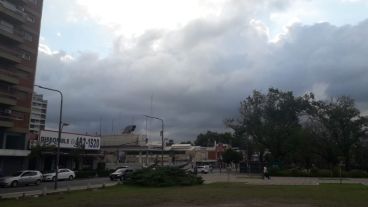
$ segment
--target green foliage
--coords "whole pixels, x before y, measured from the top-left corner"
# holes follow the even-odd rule
[[[319,169],[321,170],[316,170],[312,175],[312,176],[317,177],[332,177],[332,175],[333,175],[331,170],[325,169]]]
[[[357,144],[360,144],[361,139],[366,137],[368,122],[367,118],[360,115],[360,111],[355,107],[354,100],[349,97],[343,96],[329,102],[318,101],[313,103],[314,111],[315,111],[314,115],[318,121],[319,127],[318,134],[322,145],[321,149],[326,160],[328,160],[333,164],[343,161],[346,169],[349,170],[351,166],[352,151]],[[341,157],[344,159],[335,159]]]
[[[231,149],[227,149],[222,155],[222,158],[224,162],[228,164],[233,163],[237,164],[241,161],[243,157],[242,158],[242,153],[240,152],[235,151]]]
[[[56,147],[54,146],[48,146],[34,145],[36,146],[32,146],[30,154],[28,156],[29,159],[32,159],[41,157],[41,153],[44,152],[51,152],[56,150]]]
[[[230,144],[234,138],[233,138],[232,134],[227,132],[225,133],[220,133],[209,131],[207,131],[206,134],[202,134],[202,133],[197,136],[197,138],[194,143],[195,145],[207,147],[214,146],[215,141],[216,142],[219,143]]]
[[[368,177],[368,173],[366,171],[360,170],[352,170],[347,173],[347,177],[358,178],[366,178]]]
[[[269,173],[270,171],[270,175],[275,176],[297,177],[322,177],[320,178],[327,177],[332,177],[336,178],[340,177],[340,169],[336,168],[332,170],[326,169],[314,169],[310,170],[306,169],[301,169],[295,168],[291,169],[283,170],[272,168],[270,168]],[[342,170],[341,173],[341,177],[348,178],[368,178],[368,172],[367,172],[363,170],[352,170],[347,172],[347,171]]]
[[[136,171],[129,176],[127,180],[126,184],[142,186],[157,187],[180,186],[188,186],[201,184],[203,183],[203,179],[184,170],[176,167],[159,167],[155,169],[147,168]]]
[[[240,117],[237,119],[231,119],[226,121],[227,126],[234,129],[236,136],[250,137],[254,140],[260,152],[264,152],[266,148],[270,151],[274,160],[281,161],[285,159],[290,151],[290,144],[294,137],[294,135],[301,127],[299,123],[299,114],[308,110],[308,102],[314,97],[311,95],[307,95],[303,97],[295,97],[291,91],[285,92],[276,89],[270,88],[267,94],[263,94],[257,90],[253,92],[252,96],[247,97],[241,104],[240,109]],[[261,161],[263,161],[263,153],[261,153]]]
[[[282,163],[281,168],[286,169],[303,168],[310,169],[314,166],[321,168],[327,168],[332,170],[331,175],[334,176],[340,173],[333,168],[342,164],[345,170],[348,171],[353,168],[368,170],[368,144],[365,144],[368,137],[368,117],[362,116],[354,104],[354,100],[349,97],[342,96],[330,101],[316,101],[313,94],[307,94],[303,96],[294,96],[290,90],[285,92],[271,87],[266,94],[256,91],[241,103],[239,117],[235,119],[230,119],[225,122],[227,126],[234,130],[234,137],[242,139],[242,144],[247,154],[247,158],[255,153],[259,153],[261,162],[277,162]],[[301,174],[297,172],[284,172],[287,174]]]

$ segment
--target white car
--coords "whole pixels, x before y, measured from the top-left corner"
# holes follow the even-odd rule
[[[210,166],[208,165],[201,165],[203,166],[198,166],[190,169],[189,172],[194,173],[201,173],[205,174],[209,173],[210,169]]]
[[[197,166],[197,171],[198,173],[202,173],[206,174],[209,173],[210,167],[208,165],[204,165],[202,166]]]
[[[41,172],[37,171],[25,170],[27,171],[19,171],[15,173],[11,176],[4,177],[0,178],[0,186],[8,187],[7,186],[15,187],[19,185],[25,185],[32,184],[39,185],[41,182],[42,176]]]
[[[72,180],[76,177],[75,172],[69,169],[59,169],[58,174],[58,180]],[[43,180],[46,181],[55,181],[56,177],[56,173],[54,172],[50,173],[43,174]]]

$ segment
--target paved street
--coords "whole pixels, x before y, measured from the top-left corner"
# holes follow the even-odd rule
[[[216,173],[203,174],[199,174],[205,179],[205,183],[224,182],[240,182],[249,184],[262,185],[317,185],[321,183],[339,183],[340,181],[338,178],[321,178],[299,177],[273,177],[269,180],[263,180],[260,175],[253,175],[249,176],[248,174],[230,173],[232,174],[214,172]],[[109,178],[94,178],[90,179],[82,179],[70,181],[59,181],[59,188],[66,188],[69,184],[69,187],[86,186],[89,184],[92,185],[101,184],[110,184],[115,182],[109,180]],[[0,195],[6,193],[22,192],[29,191],[42,190],[45,186],[51,190],[54,186],[54,182],[45,182],[38,186],[25,186],[13,188],[0,188]],[[368,179],[348,178],[344,178],[342,181],[344,183],[360,183],[368,186]]]
[[[109,178],[94,178],[90,179],[78,179],[71,181],[59,181],[57,185],[61,188],[66,188],[69,184],[69,187],[82,186],[87,186],[88,184],[92,185],[99,184],[115,183],[117,181],[112,181],[111,182]],[[12,188],[0,188],[0,195],[6,193],[20,192],[29,191],[42,190],[46,185],[47,189],[53,189],[54,187],[54,182],[43,182],[41,185],[37,186],[24,186]]]

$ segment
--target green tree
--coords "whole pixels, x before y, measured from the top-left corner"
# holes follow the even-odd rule
[[[285,159],[290,151],[290,144],[295,135],[301,127],[299,120],[300,117],[309,110],[309,102],[314,99],[313,94],[308,94],[302,97],[295,97],[291,91],[284,92],[277,89],[270,88],[267,94],[263,94],[258,91],[253,91],[253,95],[248,97],[241,103],[240,110],[240,117],[237,119],[230,119],[225,122],[227,126],[233,129],[236,135],[245,137],[248,139],[253,140],[253,146],[256,146],[258,151],[260,152],[260,158],[263,162],[263,154],[267,148],[271,153],[273,160],[281,161]]]
[[[231,133],[227,132],[223,133],[220,133],[209,131],[208,130],[206,134],[202,134],[202,133],[197,136],[197,138],[194,143],[195,143],[195,145],[207,147],[214,146],[214,143],[217,142],[217,143],[230,144],[234,141],[234,139]]]
[[[182,144],[189,144],[193,145],[194,144],[190,141],[183,141],[179,143]]]
[[[222,155],[222,159],[225,163],[229,164],[232,163],[237,164],[241,161],[243,157],[241,152],[238,152],[232,149],[227,149]]]
[[[338,156],[343,156],[346,170],[349,170],[351,165],[352,151],[360,142],[364,137],[367,131],[368,123],[368,119],[360,115],[360,112],[355,106],[354,100],[351,97],[343,96],[329,102],[325,102],[319,101],[314,103],[316,115],[317,119],[321,126],[320,132],[322,136],[320,136],[321,142],[329,144],[328,148],[325,148],[325,150],[335,150],[334,154],[338,153]],[[336,160],[336,154],[335,156],[335,162]]]

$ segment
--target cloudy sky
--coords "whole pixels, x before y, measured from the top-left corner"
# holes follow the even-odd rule
[[[138,133],[146,134],[146,120],[144,114],[162,117],[165,121],[165,136],[179,140],[193,140],[197,134],[208,130],[225,131],[223,120],[237,115],[239,103],[255,89],[265,91],[270,87],[294,91],[297,96],[307,92],[314,92],[320,100],[341,95],[352,95],[363,113],[368,113],[368,40],[368,0],[177,0],[67,0],[45,0],[44,5],[36,80],[38,84],[62,90],[64,94],[64,121],[71,124],[64,130],[93,134],[99,131],[101,119],[103,134],[117,133],[128,124],[137,124]],[[49,100],[47,127],[56,128],[59,96],[37,89]],[[147,122],[147,133],[153,141],[158,140],[160,121]]]

